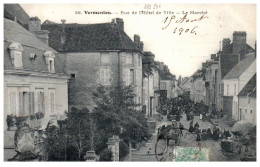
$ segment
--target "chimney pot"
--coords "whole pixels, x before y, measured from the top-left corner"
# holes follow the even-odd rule
[[[115,18],[113,19],[112,19],[111,23],[117,24],[119,28],[120,27],[124,32],[124,22],[122,18]]]

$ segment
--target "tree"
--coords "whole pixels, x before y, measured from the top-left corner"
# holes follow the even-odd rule
[[[85,152],[90,148],[90,144],[91,130],[91,117],[88,109],[86,108],[79,110],[78,109],[73,107],[71,110],[72,111],[67,112],[67,121],[66,134],[68,138],[68,143],[74,146],[76,149],[78,153],[78,160],[82,160],[82,156],[84,152]]]
[[[125,142],[131,142],[136,143],[145,140],[149,139],[151,135],[148,131],[147,121],[145,117],[144,113],[142,113],[140,108],[140,104],[136,104],[133,99],[135,98],[134,88],[132,85],[128,86],[121,85],[117,86],[105,86],[99,85],[94,93],[92,97],[97,106],[94,108],[93,115],[94,119],[96,122],[96,130],[107,135],[103,139],[101,143],[96,143],[95,146],[102,145],[107,142],[108,138],[114,135],[119,135],[121,139]],[[102,150],[99,146],[98,152]]]

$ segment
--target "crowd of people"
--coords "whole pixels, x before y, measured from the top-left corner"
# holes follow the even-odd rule
[[[197,141],[213,139],[213,140],[218,141],[220,139],[229,139],[227,138],[232,136],[231,135],[230,131],[225,129],[225,127],[222,131],[218,126],[213,126],[213,127],[212,131],[210,127],[201,129],[198,127],[200,127],[198,122],[196,122],[193,126],[193,119],[190,123],[189,132],[192,133],[196,134],[197,138],[196,139]]]

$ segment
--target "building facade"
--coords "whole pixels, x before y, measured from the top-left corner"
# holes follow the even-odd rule
[[[222,79],[239,61],[243,60],[246,54],[253,53],[254,49],[246,43],[246,32],[236,31],[233,34],[233,39],[232,44],[230,39],[225,37],[222,41],[221,49],[222,50],[217,53],[218,63],[218,70],[216,82],[216,103],[217,101],[216,107],[218,111],[223,110],[224,106],[223,99],[224,91],[224,87]],[[229,101],[232,99],[229,97],[225,97],[225,101]],[[225,102],[226,107],[224,108],[230,108],[231,106],[226,103]]]
[[[229,117],[235,120],[239,120],[241,116],[239,110],[238,99],[238,95],[239,93],[251,78],[255,75],[256,71],[256,61],[255,54],[253,53],[245,56],[245,58],[241,61],[236,64],[232,69],[223,79],[224,88],[223,105],[223,110],[228,113]]]
[[[109,86],[122,84],[129,85],[131,84],[135,86],[135,92],[136,96],[134,101],[139,104],[142,102],[142,49],[143,45],[138,35],[134,35],[134,40],[133,42],[124,31],[124,23],[122,19],[116,18],[118,19],[113,19],[111,23],[79,25],[81,24],[65,24],[65,21],[61,24],[54,23],[47,20],[42,27],[50,31],[50,45],[59,51],[61,55],[67,58],[67,70],[71,77],[69,87],[69,106],[72,107],[82,108],[86,107],[91,110],[92,110],[95,105],[92,99],[92,94],[95,89],[95,86],[100,84]]]
[[[160,98],[159,87],[160,89],[159,69],[154,64],[154,59],[155,55],[150,52],[144,52],[143,61],[143,106],[147,116],[151,116],[157,119],[160,117],[158,112],[160,107],[159,96]]]
[[[36,17],[29,19],[29,25],[34,25],[35,21],[39,22],[36,34],[32,26],[30,32],[16,22],[8,19],[4,19],[4,119],[7,120],[7,117],[14,116],[21,116],[28,117],[27,122],[31,128],[45,128],[51,119],[60,120],[65,119],[65,112],[68,111],[68,92],[67,94],[69,76],[66,73],[65,65],[66,65],[65,59],[59,56],[55,50],[48,46],[46,39],[40,38],[37,33],[46,33],[46,31],[41,32],[40,20]],[[11,126],[7,121],[4,123],[5,139],[6,139],[6,134],[9,138],[7,143],[13,143],[13,133],[9,131]],[[43,116],[39,119],[34,118],[41,114]],[[5,147],[6,145],[6,140],[5,141]]]
[[[254,125],[256,125],[256,87],[256,73],[248,82],[244,87],[239,93],[238,96],[239,112],[239,116],[238,120],[243,120],[251,123]]]

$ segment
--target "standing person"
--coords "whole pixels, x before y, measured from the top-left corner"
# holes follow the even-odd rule
[[[194,128],[198,127],[199,129],[199,125],[197,121],[196,124],[195,123]]]
[[[179,122],[180,135],[183,136],[182,130],[184,129],[184,126],[180,123]]]
[[[207,129],[207,139],[213,138],[212,137],[212,133],[210,127]]]
[[[197,136],[196,140],[199,141],[201,140],[201,130],[199,129],[197,129]]]

